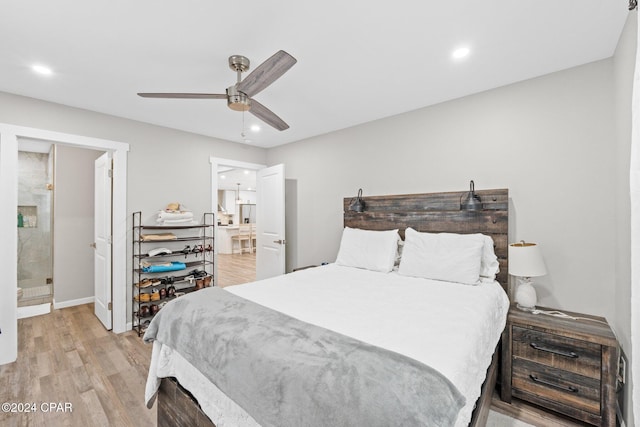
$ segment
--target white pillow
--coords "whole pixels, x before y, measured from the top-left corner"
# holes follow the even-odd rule
[[[398,230],[379,231],[365,230],[345,227],[342,237],[340,247],[336,261],[338,265],[360,268],[374,271],[387,272],[392,271],[397,252],[399,236]]]
[[[496,275],[499,271],[499,264],[498,259],[494,251],[494,242],[491,236],[480,234],[479,235],[483,237],[484,241],[482,256],[480,275],[483,278],[487,278],[491,280],[491,281],[495,280]]]
[[[410,227],[405,230],[405,242],[398,273],[402,275],[454,282],[472,285],[478,284],[480,280],[481,263],[485,239],[481,234],[423,233],[418,232]]]

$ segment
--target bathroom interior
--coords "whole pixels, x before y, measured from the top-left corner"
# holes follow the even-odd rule
[[[53,293],[53,275],[52,226],[53,198],[54,145],[27,141],[21,141],[18,157],[18,196],[17,217],[18,239],[18,264],[17,268],[18,290],[18,307],[46,304],[52,303]]]

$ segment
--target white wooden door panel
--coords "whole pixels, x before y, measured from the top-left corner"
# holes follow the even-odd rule
[[[112,329],[112,318],[111,303],[112,299],[111,260],[112,253],[111,248],[111,217],[112,195],[111,160],[110,153],[106,153],[95,160],[95,178],[94,213],[95,217],[94,234],[95,253],[94,258],[94,308],[95,314],[108,331]]]
[[[258,280],[280,275],[285,273],[285,257],[286,251],[285,228],[285,173],[283,164],[272,166],[257,171],[256,237],[256,279]]]

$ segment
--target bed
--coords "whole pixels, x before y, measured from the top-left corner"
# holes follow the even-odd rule
[[[395,425],[484,425],[495,380],[498,344],[508,309],[507,287],[508,190],[485,190],[476,192],[483,200],[482,211],[460,211],[461,192],[366,197],[364,213],[349,210],[351,199],[344,199],[344,231],[338,262],[248,284],[222,289],[206,289],[167,304],[152,323],[147,339],[154,343],[145,399],[150,406],[158,398],[158,425],[205,425],[230,426],[289,425],[389,425],[391,419]],[[344,256],[346,230],[370,230],[389,235],[395,229],[408,244],[427,233],[455,233],[469,237],[478,233],[490,236],[500,273],[471,285],[419,277],[396,265],[390,272],[356,267]],[[194,361],[195,348],[207,348],[202,365]],[[214,339],[205,337],[205,330],[223,328]],[[240,310],[253,316],[238,320]]]

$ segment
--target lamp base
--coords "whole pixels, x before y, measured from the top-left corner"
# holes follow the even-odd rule
[[[530,278],[524,278],[520,283],[516,289],[515,298],[514,298],[518,308],[525,311],[534,311],[537,301],[537,297],[535,289],[532,285]]]

